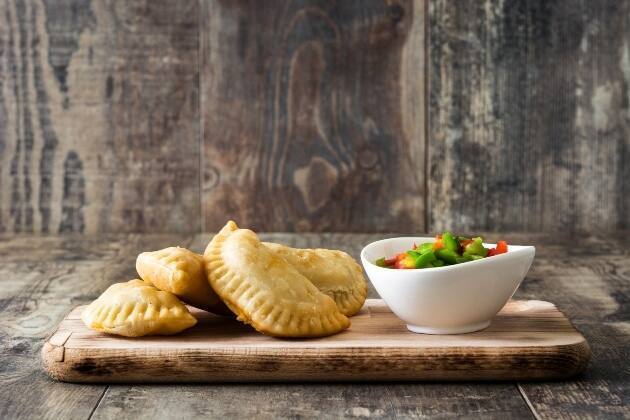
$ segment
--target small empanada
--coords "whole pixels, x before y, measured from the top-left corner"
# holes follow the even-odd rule
[[[306,278],[284,259],[274,254],[262,244],[255,233],[250,230],[240,229],[231,220],[212,240],[205,250],[204,257],[208,279],[212,287],[232,311],[237,314],[239,320],[251,325],[259,331],[273,336],[294,337],[313,337],[330,335],[346,329],[350,324],[348,318],[341,313],[332,299],[320,291]]]
[[[170,247],[157,251],[140,253],[136,261],[136,270],[142,279],[157,288],[174,294],[186,303],[207,311],[227,315],[232,314],[210,286],[206,276],[203,257],[187,249],[178,247]]]
[[[274,253],[284,258],[305,277],[311,281],[320,291],[333,298],[341,312],[347,316],[353,315],[361,309],[367,297],[367,285],[361,268],[353,258],[343,251],[326,249],[298,249],[274,243],[262,243]]]
[[[195,325],[197,321],[189,312],[186,306],[181,302],[172,293],[161,291],[141,280],[136,279],[123,283],[118,283],[111,286],[98,298],[94,301],[83,311],[81,318],[88,327],[98,331],[130,337],[136,337],[148,335],[171,335],[182,331]]]

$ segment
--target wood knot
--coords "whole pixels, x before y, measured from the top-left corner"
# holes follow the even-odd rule
[[[330,198],[331,193],[338,180],[338,172],[337,168],[321,157],[314,156],[306,166],[298,168],[294,171],[293,178],[293,182],[300,192],[308,211],[313,212],[319,209],[327,204]]]

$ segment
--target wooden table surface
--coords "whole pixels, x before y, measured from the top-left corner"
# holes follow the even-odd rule
[[[516,297],[551,301],[567,314],[589,341],[592,349],[592,360],[584,375],[574,380],[557,382],[324,384],[136,385],[82,385],[53,382],[41,369],[40,352],[43,341],[70,309],[93,300],[110,284],[135,277],[134,263],[137,253],[178,244],[201,252],[211,234],[181,235],[144,235],[128,234],[93,237],[0,237],[0,331],[2,359],[0,366],[0,418],[64,418],[73,419],[198,417],[279,418],[316,416],[326,418],[355,417],[515,417],[519,418],[630,417],[630,236],[573,238],[536,234],[503,234],[510,243],[532,244],[537,247],[537,258]],[[384,236],[371,234],[276,234],[261,235],[265,240],[281,242],[300,247],[326,247],[343,249],[356,257],[364,244]],[[376,297],[374,290],[370,288],[370,297]],[[488,240],[497,239],[496,235],[489,235]]]

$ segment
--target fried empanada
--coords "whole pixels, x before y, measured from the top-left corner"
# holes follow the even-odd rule
[[[367,285],[361,268],[351,256],[342,251],[326,249],[298,249],[274,243],[262,243],[275,254],[284,258],[305,277],[311,281],[319,290],[332,298],[342,313],[347,316],[353,315],[359,311],[363,305],[367,296]]]
[[[346,329],[350,324],[349,319],[341,313],[332,299],[320,291],[305,277],[283,258],[276,255],[261,243],[256,234],[250,230],[240,229],[231,220],[212,240],[207,247],[204,254],[208,279],[212,287],[232,311],[237,314],[239,320],[249,324],[262,333],[284,337],[313,337],[330,335]]]
[[[118,283],[111,286],[98,298],[94,301],[83,311],[81,318],[87,327],[103,332],[130,337],[136,337],[148,335],[171,335],[182,331],[195,325],[197,321],[190,313],[185,305],[181,302],[171,293],[159,290],[153,286],[141,280],[136,279],[123,283]]]
[[[170,247],[157,251],[140,253],[136,261],[136,270],[142,279],[157,288],[174,294],[184,302],[196,307],[211,312],[226,315],[232,314],[210,286],[206,276],[203,257],[187,249],[178,247]]]

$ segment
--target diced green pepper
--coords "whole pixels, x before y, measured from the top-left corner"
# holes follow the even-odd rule
[[[417,248],[416,249],[420,254],[424,254],[428,252],[432,252],[433,248],[433,243],[423,243]]]
[[[457,257],[456,259],[456,263],[458,264],[472,261],[473,260],[472,256],[468,255],[464,255],[460,257]]]
[[[415,260],[415,264],[416,268],[423,268],[430,267],[430,263],[431,263],[436,260],[436,255],[432,252],[428,252],[424,254],[422,254]]]
[[[484,257],[486,257],[488,253],[488,249],[483,246],[482,239],[481,237],[473,238],[472,242],[466,246],[464,250],[463,255],[478,255]]]
[[[508,251],[507,244],[503,241],[498,242],[496,248],[490,249],[485,248],[481,237],[468,238],[464,236],[455,236],[449,232],[445,232],[436,236],[435,242],[429,242],[418,245],[414,244],[412,249],[404,253],[399,254],[394,258],[389,259],[381,258],[375,261],[375,264],[381,267],[400,269],[426,268],[439,267],[479,260],[489,256],[500,254]]]
[[[436,257],[448,264],[457,264],[456,260],[459,256],[456,252],[445,248],[438,251],[437,250]]]
[[[458,250],[458,243],[450,232],[444,232],[442,235],[442,240],[444,245],[446,249],[455,252],[459,251]]]

